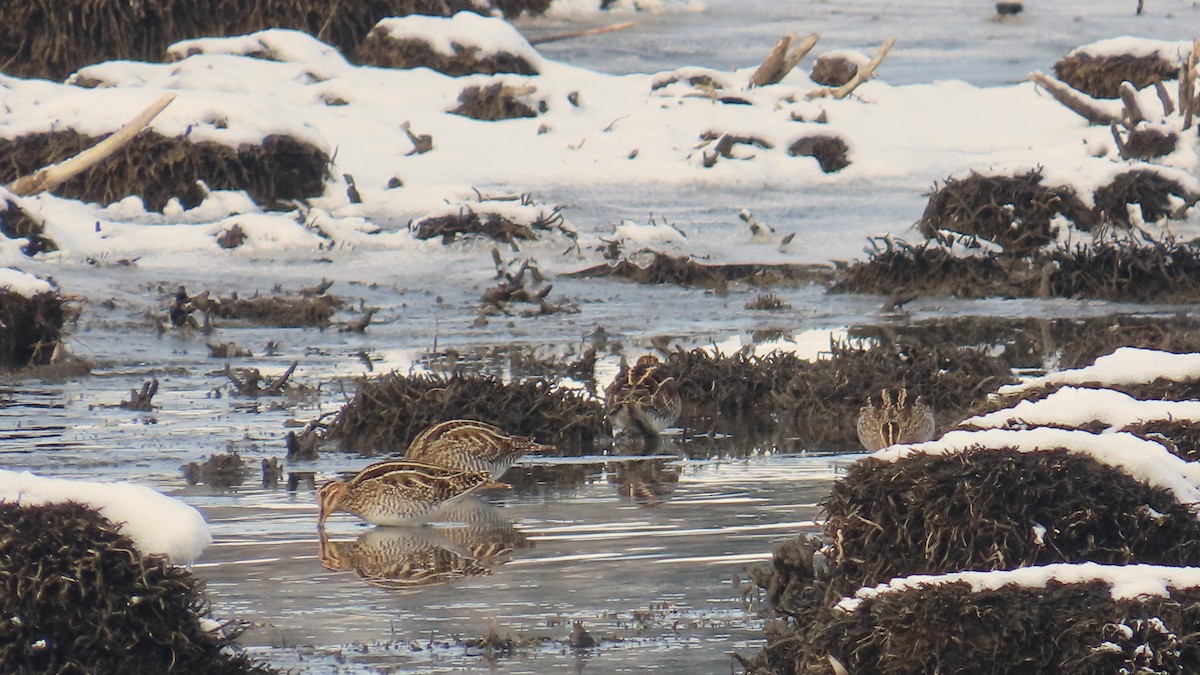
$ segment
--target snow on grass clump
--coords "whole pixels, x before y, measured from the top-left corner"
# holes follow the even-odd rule
[[[136,543],[140,553],[147,555],[164,555],[176,564],[191,564],[212,540],[208,526],[201,514],[192,507],[144,486],[127,483],[106,483],[47,478],[30,473],[0,470],[0,501],[31,505],[77,502],[96,509]]]
[[[966,419],[960,424],[967,428],[986,428],[1011,427],[1015,425],[1082,427],[1098,422],[1108,429],[1120,429],[1135,424],[1155,420],[1200,421],[1200,401],[1143,401],[1123,392],[1107,389],[1065,387],[1041,399],[1034,401],[1020,401],[1013,407]]]
[[[916,454],[932,455],[957,453],[967,449],[1012,449],[1025,454],[1062,447],[1070,453],[1089,457],[1102,464],[1116,468],[1139,481],[1171,491],[1182,505],[1200,503],[1200,465],[1186,462],[1171,454],[1160,444],[1123,433],[1095,434],[1080,430],[1049,428],[1022,430],[990,429],[979,431],[951,431],[938,440],[904,446],[895,446],[873,453],[870,458],[887,462],[894,462]]]
[[[49,282],[32,275],[13,268],[0,268],[0,291],[15,293],[27,298],[31,298],[38,294],[51,292],[55,289]]]
[[[974,593],[997,590],[1009,585],[1028,588],[1045,588],[1049,583],[1076,584],[1098,581],[1108,584],[1111,597],[1118,600],[1145,597],[1170,597],[1172,589],[1200,588],[1200,567],[1177,567],[1141,564],[1117,566],[1088,562],[1071,564],[1064,563],[1023,568],[1014,570],[968,571],[937,575],[917,575],[894,579],[886,583],[861,589],[849,598],[844,598],[834,606],[839,610],[852,613],[859,607],[864,599],[877,597],[882,594],[920,589],[940,584],[960,582],[968,584]]]
[[[1094,384],[1102,386],[1146,384],[1162,379],[1179,382],[1200,378],[1200,353],[1179,354],[1131,347],[1122,347],[1108,355],[1097,358],[1093,366],[1051,373],[1040,377],[1031,378],[1018,384],[1001,386],[997,393],[1002,396],[1018,394],[1028,390],[1051,386]]]

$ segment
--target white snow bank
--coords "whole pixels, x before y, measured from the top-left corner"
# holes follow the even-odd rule
[[[0,470],[0,501],[29,505],[77,502],[94,508],[119,527],[120,532],[130,537],[143,555],[164,555],[176,564],[192,564],[212,539],[207,523],[196,509],[147,487],[123,482],[107,483],[45,478],[30,473]]]
[[[1023,568],[1007,571],[971,571],[937,575],[917,575],[894,579],[886,583],[858,590],[852,598],[844,598],[834,606],[844,612],[856,612],[863,600],[877,597],[882,594],[915,590],[948,583],[962,582],[970,585],[972,592],[996,590],[1010,585],[1026,588],[1045,588],[1050,581],[1066,584],[1079,584],[1101,580],[1109,585],[1111,597],[1118,600],[1145,597],[1169,597],[1172,590],[1200,587],[1200,567],[1176,567],[1140,564],[1120,566],[1088,562],[1074,564],[1064,563]]]
[[[28,298],[32,298],[36,295],[54,290],[53,286],[48,282],[32,275],[13,268],[0,268],[0,290],[3,290],[16,293]]]
[[[1097,420],[1112,429],[1120,429],[1133,424],[1154,420],[1200,420],[1200,401],[1144,401],[1115,390],[1066,387],[1038,401],[1022,401],[1013,407],[964,420],[962,425],[983,428],[1001,427],[1011,422],[1022,422],[1034,426],[1053,424],[1079,427]]]
[[[1108,355],[1099,357],[1093,365],[1082,368],[1051,373],[1041,377],[1032,378],[1019,384],[1002,386],[997,392],[1001,395],[1007,395],[1046,385],[1065,385],[1094,384],[1105,385],[1130,384],[1146,384],[1160,378],[1176,381],[1184,381],[1200,378],[1200,353],[1178,354],[1146,349],[1123,347]]]
[[[506,53],[523,58],[538,71],[542,62],[542,57],[512,25],[502,19],[485,17],[473,12],[462,11],[449,18],[417,15],[384,19],[378,22],[372,32],[379,32],[396,41],[410,40],[425,43],[433,50],[445,56],[452,56],[456,53],[455,44],[462,48],[474,48],[478,50],[477,57]]]
[[[245,35],[232,37],[188,39],[171,45],[166,51],[172,60],[179,61],[195,55],[216,55],[245,56],[302,65],[318,77],[329,78],[353,68],[337,49],[304,32],[285,29],[269,29]]]
[[[1185,504],[1200,503],[1200,464],[1187,462],[1168,452],[1161,444],[1126,433],[1093,434],[1085,431],[1048,428],[1025,430],[988,429],[981,431],[950,431],[938,440],[918,444],[893,446],[868,456],[876,459],[893,462],[915,454],[951,454],[976,446],[988,449],[1013,448],[1021,453],[1062,448],[1074,454],[1086,455],[1103,464],[1119,469],[1134,478],[1171,491],[1179,502]]]

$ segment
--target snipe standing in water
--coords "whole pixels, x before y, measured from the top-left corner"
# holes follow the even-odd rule
[[[393,525],[410,524],[442,505],[482,487],[497,485],[491,482],[491,474],[485,471],[468,471],[406,460],[380,462],[366,467],[349,481],[335,480],[324,485],[318,492],[318,530],[323,529],[325,521],[332,512],[346,511],[374,525]]]
[[[656,439],[661,431],[674,423],[682,411],[682,402],[676,380],[667,373],[665,365],[654,355],[643,355],[631,369],[623,360],[619,372],[612,382],[606,389],[606,412],[613,424],[624,432],[635,428],[649,439]]]
[[[493,480],[497,479],[521,457],[527,453],[551,450],[554,446],[538,444],[532,438],[511,436],[495,426],[482,422],[470,420],[450,420],[438,424],[424,431],[416,437],[407,450],[404,459],[468,471],[489,472]]]
[[[868,451],[875,451],[895,444],[924,442],[932,439],[935,434],[935,420],[931,409],[919,397],[911,401],[907,389],[901,388],[894,393],[886,388],[880,392],[877,399],[873,394],[860,410],[857,422],[857,432],[859,440]]]

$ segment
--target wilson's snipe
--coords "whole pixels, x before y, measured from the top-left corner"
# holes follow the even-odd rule
[[[872,395],[860,410],[857,422],[858,439],[869,452],[900,443],[917,443],[931,440],[935,434],[935,420],[931,409],[918,398],[910,400],[906,389],[900,388],[894,395],[889,389],[881,390],[878,398]]]
[[[614,380],[606,389],[606,411],[614,426],[623,431],[635,428],[648,438],[656,438],[659,433],[677,420],[682,410],[682,402],[675,379],[667,374],[664,364],[654,355],[643,355],[631,369],[623,360],[620,370]]]
[[[366,467],[349,481],[335,480],[324,485],[318,492],[319,515],[317,528],[322,529],[327,516],[338,511],[347,511],[375,525],[410,524],[445,503],[482,487],[492,485],[490,473],[483,471],[467,471],[406,460],[381,462]]]
[[[416,437],[406,452],[405,459],[468,471],[489,472],[493,479],[498,478],[522,456],[527,453],[551,450],[553,446],[537,444],[532,438],[511,436],[495,426],[483,422],[468,420],[450,420],[438,424],[424,431]]]

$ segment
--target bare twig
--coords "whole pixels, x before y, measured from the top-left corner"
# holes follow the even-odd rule
[[[833,97],[839,100],[848,96],[861,84],[871,77],[895,44],[896,37],[889,37],[881,46],[867,65],[858,69],[853,78],[833,92]]]
[[[111,135],[86,150],[62,162],[41,169],[31,175],[19,178],[6,186],[7,190],[19,196],[27,196],[50,190],[93,166],[113,154],[129,142],[175,98],[175,93],[167,93]]]
[[[131,389],[131,395],[129,400],[120,402],[119,407],[125,409],[141,411],[148,411],[152,409],[152,400],[158,389],[159,381],[155,378],[144,383],[140,390]]]
[[[1119,94],[1126,111],[1126,127],[1132,130],[1139,123],[1146,119],[1137,100],[1137,92],[1133,85],[1126,80],[1119,86]]]
[[[814,33],[807,37],[792,49],[792,42],[797,38],[796,34],[785,35],[778,41],[769,54],[759,66],[749,79],[749,84],[753,87],[764,86],[780,82],[795,66],[806,55],[814,48],[819,39],[819,35]]]

